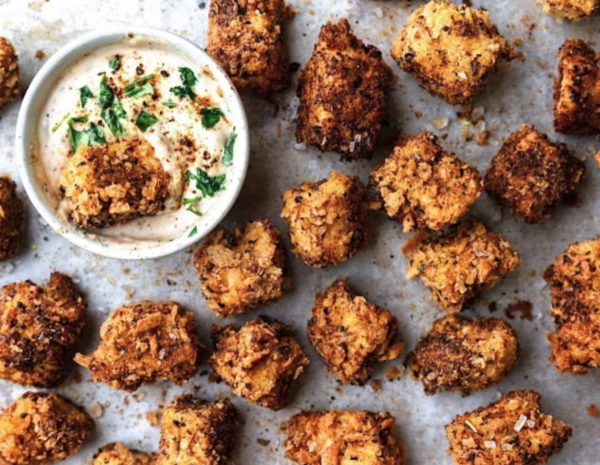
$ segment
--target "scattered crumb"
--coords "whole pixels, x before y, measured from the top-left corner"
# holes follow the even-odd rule
[[[600,169],[600,151],[594,155],[594,159],[599,169]]]
[[[264,447],[268,446],[270,444],[270,440],[265,439],[261,438],[258,438],[257,441],[258,444]]]
[[[44,51],[40,49],[41,50],[37,50],[37,52],[35,54],[35,58],[39,60],[40,60],[44,59],[46,55]]]
[[[405,368],[402,366],[392,366],[387,368],[386,372],[386,376],[387,380],[391,381],[399,379],[403,377],[405,372]]]
[[[90,410],[90,414],[93,418],[97,419],[102,417],[104,413],[104,407],[99,403],[97,403],[92,406]]]
[[[494,301],[493,301],[489,303],[488,307],[488,311],[491,313],[493,313],[497,311],[498,310],[498,306],[496,302]]]
[[[160,417],[160,411],[150,411],[145,414],[147,420],[150,424],[152,426],[158,426]]]
[[[505,310],[506,316],[510,319],[514,319],[516,315],[520,313],[520,319],[523,320],[533,321],[533,316],[532,312],[533,306],[530,302],[524,301],[520,301],[509,305]]]
[[[208,382],[211,384],[218,383],[222,380],[221,379],[217,373],[213,372],[208,374]]]
[[[375,379],[372,381],[371,382],[371,388],[376,392],[380,392],[382,389],[382,384],[381,380]]]
[[[588,415],[591,417],[597,418],[600,417],[600,411],[596,405],[594,404],[590,404],[587,408]]]

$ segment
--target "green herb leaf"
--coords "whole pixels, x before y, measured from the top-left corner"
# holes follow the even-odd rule
[[[222,157],[222,161],[224,165],[228,166],[233,163],[234,149],[235,144],[237,137],[236,127],[234,127],[225,144]]]
[[[60,127],[70,116],[69,112],[68,114],[67,112],[61,119],[55,123],[51,130],[52,130],[52,133],[55,133]]]
[[[117,113],[114,109],[109,109],[102,111],[101,116],[105,122],[107,126],[114,135],[118,137],[120,136],[124,136],[126,133],[124,128],[119,120]]]
[[[113,107],[115,113],[120,119],[124,119],[127,118],[127,114],[124,109],[121,102],[117,99],[115,99]]]
[[[178,86],[170,89],[171,92],[175,95],[181,99],[185,98],[186,96],[193,100],[196,98],[196,94],[194,93],[192,89],[186,86]]]
[[[202,124],[205,128],[209,129],[215,126],[219,122],[221,118],[224,114],[219,107],[213,107],[211,108],[202,108],[201,110],[202,120]]]
[[[99,98],[99,103],[101,110],[105,110],[111,107],[116,99],[114,93],[110,87],[107,83],[107,79],[105,73],[102,78],[100,83]]]
[[[198,216],[202,216],[202,213],[196,210],[195,207],[202,199],[201,195],[200,197],[190,198],[183,198],[182,203],[186,208],[186,210]]]
[[[78,117],[74,117],[69,120],[69,122],[70,124],[75,123],[86,123],[88,122],[88,118],[84,116],[80,116]]]
[[[124,93],[132,90],[137,87],[141,86],[147,83],[154,78],[155,74],[149,74],[136,79],[128,83],[124,89]]]
[[[197,234],[198,232],[198,230],[196,226],[194,226],[194,227],[190,232],[188,236],[189,237],[191,237]]]
[[[144,132],[156,123],[159,120],[155,116],[145,111],[141,111],[138,116],[136,122],[136,126],[143,132]]]
[[[83,109],[84,108],[85,108],[89,98],[95,98],[95,96],[89,87],[87,85],[81,88],[80,89],[80,101]]]
[[[195,174],[188,170],[186,172],[186,178],[195,182],[195,187],[201,191],[204,197],[212,197],[219,191],[223,189],[226,178],[225,174],[220,175],[213,177],[211,176],[205,171],[198,167]]]
[[[100,145],[106,143],[103,131],[95,123],[90,123],[89,128],[82,131],[78,131],[73,127],[73,123],[80,122],[82,121],[73,121],[76,119],[71,119],[69,122],[69,135],[74,151],[77,151],[81,145],[85,145],[90,146],[96,144]]]
[[[148,95],[154,94],[154,87],[149,83],[144,84],[129,91],[124,92],[123,96],[129,98],[139,98]]]
[[[181,80],[184,86],[191,88],[192,88],[196,85],[197,81],[197,79],[195,74],[191,69],[184,67],[179,68],[179,69]]]
[[[121,57],[118,55],[113,56],[108,62],[108,66],[109,66],[116,71],[118,71],[121,66]]]
[[[177,106],[177,104],[171,100],[167,101],[162,102],[163,105],[169,108],[173,108]]]

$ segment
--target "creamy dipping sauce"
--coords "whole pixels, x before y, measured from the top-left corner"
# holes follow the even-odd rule
[[[169,197],[161,214],[143,217],[121,224],[87,232],[101,240],[105,238],[113,242],[154,244],[196,233],[198,223],[207,212],[217,207],[223,195],[232,184],[239,181],[231,165],[235,162],[233,153],[237,136],[236,122],[231,120],[232,103],[206,65],[198,65],[167,43],[143,37],[132,37],[119,43],[99,49],[74,63],[60,76],[51,91],[41,114],[37,130],[37,142],[33,148],[33,157],[36,162],[37,175],[49,200],[61,219],[67,220],[67,210],[59,190],[59,182],[63,168],[79,144],[92,145],[112,142],[129,137],[143,138],[153,146],[156,156],[170,175]],[[113,103],[107,107],[107,89],[114,92]]]

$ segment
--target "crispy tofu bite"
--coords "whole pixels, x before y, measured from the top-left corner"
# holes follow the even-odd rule
[[[404,71],[415,76],[430,94],[438,96],[453,105],[470,103],[485,83],[489,74],[502,62],[512,60],[512,51],[506,40],[500,35],[496,26],[491,22],[489,12],[464,5],[457,5],[445,0],[433,0],[415,10],[408,19],[394,42],[391,52],[392,56]]]
[[[0,261],[10,259],[18,253],[22,242],[25,228],[25,217],[23,204],[16,192],[16,185],[9,175],[0,175]]]
[[[284,192],[282,216],[287,222],[294,253],[302,259],[307,265],[318,268],[342,263],[352,257],[367,240],[367,211],[366,190],[359,178],[332,171],[330,178],[315,182],[308,182]]]
[[[211,333],[215,350],[209,361],[215,371],[231,388],[235,394],[243,397],[249,401],[273,410],[284,408],[290,401],[292,384],[310,363],[306,354],[292,334],[290,327],[278,322],[269,322],[262,320],[253,320],[240,327],[234,324],[223,327],[213,326]]]
[[[91,371],[93,381],[103,382],[114,388],[133,392],[143,384],[149,384],[159,381],[170,380],[179,385],[183,385],[196,373],[199,362],[199,352],[202,346],[196,334],[196,326],[193,313],[185,311],[178,303],[171,301],[160,302],[144,301],[125,305],[116,309],[100,328],[100,346],[90,355],[76,354],[75,362]]]
[[[210,235],[196,253],[194,264],[200,278],[202,291],[207,300],[209,307],[222,317],[228,318],[274,302],[280,299],[291,282],[286,276],[286,259],[279,231],[268,220],[258,220],[247,224],[244,229],[238,229],[232,234],[222,229]]]
[[[19,91],[20,76],[18,56],[11,42],[3,37],[0,37],[0,109],[6,104],[15,98]]]
[[[369,158],[374,150],[383,121],[386,115],[386,96],[392,80],[393,74],[382,58],[381,52],[374,46],[367,46],[353,34],[349,23],[345,18],[334,24],[330,22],[323,26],[311,57],[300,77],[298,93],[300,100],[296,133],[297,141],[313,145],[323,151],[331,151],[341,153],[343,158],[349,159]]]
[[[0,416],[0,463],[4,465],[48,465],[65,459],[75,454],[79,451],[90,434],[94,426],[93,420],[80,408],[55,393],[27,392],[8,407]]]
[[[600,310],[598,306],[600,299],[600,238],[593,240],[571,244],[544,273],[544,278],[548,282],[552,297],[552,314],[556,328],[555,333],[549,335],[552,352],[551,359],[560,371],[584,374],[591,368],[600,367]]]
[[[543,5],[544,11],[560,19],[567,19],[573,21],[586,17],[592,16],[600,11],[600,0],[539,0],[542,5]]]
[[[437,136],[427,132],[423,132],[416,136],[404,138],[396,146],[392,155],[385,160],[384,164],[371,172],[369,187],[377,193],[371,204],[372,208],[382,210],[392,219],[402,222],[405,233],[417,229],[428,229],[439,230],[458,221],[468,210],[480,195],[483,188],[481,177],[477,170],[454,155],[445,151],[440,145]]]
[[[585,164],[571,154],[566,145],[561,143],[553,143],[543,134],[528,125],[523,125],[520,130],[510,135],[505,141],[500,151],[494,158],[485,176],[485,187],[490,196],[509,209],[520,221],[531,224],[539,223],[551,217],[560,201],[573,192],[584,177],[586,171]]]
[[[59,186],[70,219],[83,229],[101,228],[123,223],[142,216],[156,215],[163,211],[169,195],[171,175],[165,171],[160,160],[155,156],[154,149],[148,142],[141,139],[134,139],[93,146],[81,145],[65,166],[61,175]]]
[[[283,90],[289,85],[287,50],[283,40],[283,23],[291,14],[283,0],[213,0],[210,5],[207,52],[219,63],[231,78],[238,90],[248,89],[264,96]]]
[[[349,411],[334,410],[319,412],[305,412],[293,416],[287,424],[287,438],[285,442],[286,457],[301,465],[342,464],[369,465],[405,465],[406,455],[403,444],[395,437],[394,430],[395,418],[387,412]]]
[[[450,443],[449,453],[454,455],[454,465],[522,465],[545,464],[550,456],[560,451],[571,435],[572,429],[563,422],[541,412],[539,403],[541,395],[535,391],[527,390],[518,390],[506,394],[499,400],[486,407],[479,408],[474,411],[457,416],[452,423],[446,426],[446,434]]]
[[[40,286],[30,281],[11,284],[3,287],[0,303],[0,378],[23,385],[30,385],[40,387],[55,387],[63,381],[67,374],[67,366],[71,359],[74,347],[83,329],[87,305],[82,295],[70,277],[60,273],[54,272],[45,286]]]
[[[189,395],[184,395],[177,398],[163,410],[161,425],[161,436],[159,450],[156,465],[220,465],[229,464],[238,432],[238,427],[240,420],[238,412],[229,399],[211,403],[206,403]]]
[[[557,132],[572,134],[600,134],[600,69],[598,63],[598,56],[591,46],[581,39],[567,39],[559,51],[559,62],[558,66],[559,76],[555,82],[554,97],[554,127]]]
[[[400,356],[403,350],[403,344],[398,339],[398,325],[394,316],[387,310],[370,303],[362,296],[355,294],[346,281],[341,279],[335,281],[327,290],[318,294],[307,327],[309,340],[327,363],[330,373],[335,376],[344,384],[349,383],[363,385],[374,371],[376,363],[391,360]]]
[[[451,391],[467,394],[484,389],[500,382],[509,373],[516,363],[519,343],[514,329],[505,321],[495,318],[485,318],[470,320],[454,315],[449,315],[434,322],[428,334],[421,339],[414,350],[407,358],[407,365],[414,379],[419,380],[423,383],[426,395],[432,395],[438,391]]]
[[[492,288],[505,276],[519,266],[520,260],[519,255],[503,237],[491,231],[481,222],[472,217],[440,235],[422,231],[416,234],[407,242],[402,251],[409,259],[407,274],[408,279],[418,276],[431,290],[434,301],[450,313],[457,313],[468,307],[479,294]]]
[[[141,452],[127,448],[124,444],[118,443],[111,443],[101,448],[94,456],[92,465],[154,465],[156,458],[156,454],[149,452]]]

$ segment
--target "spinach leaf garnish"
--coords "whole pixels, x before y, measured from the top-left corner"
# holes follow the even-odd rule
[[[203,127],[209,129],[215,126],[219,122],[221,118],[224,114],[220,108],[216,107],[210,108],[202,108],[201,111],[202,119],[202,123]]]
[[[163,105],[169,108],[173,108],[177,106],[177,104],[171,100],[166,101],[162,102]]]
[[[110,87],[107,83],[106,75],[103,75],[100,83],[99,100],[99,104],[102,111],[101,116],[112,133],[116,136],[122,136],[126,134],[126,132],[119,119],[124,119],[127,115],[120,101],[119,101]]]
[[[89,87],[87,85],[85,86],[80,88],[80,100],[82,108],[85,108],[89,98],[95,98],[95,96]]]
[[[180,76],[183,85],[174,87],[170,89],[172,93],[181,99],[185,98],[186,96],[193,100],[196,98],[196,94],[194,93],[193,89],[197,82],[197,79],[195,74],[192,70],[188,68],[183,67],[179,68]]]
[[[81,145],[88,145],[86,146],[106,144],[106,141],[102,129],[92,122],[87,129],[79,131],[74,128],[75,123],[86,123],[88,118],[84,117],[69,118],[68,127],[69,135],[73,149],[76,152]]]
[[[195,182],[195,187],[200,191],[202,195],[190,198],[184,198],[182,202],[187,210],[201,217],[201,213],[196,210],[196,206],[204,197],[213,197],[215,194],[223,189],[226,179],[226,175],[222,174],[217,176],[211,176],[205,171],[200,168],[197,168],[195,173],[189,170],[186,171],[186,178],[191,181]]]
[[[156,123],[159,120],[155,116],[145,111],[141,111],[138,116],[136,122],[136,126],[143,132],[144,132]]]
[[[102,77],[100,84],[99,97],[99,104],[101,109],[104,110],[110,108],[113,104],[116,98],[113,91],[107,83],[107,79],[105,73]]]
[[[188,236],[189,237],[191,237],[197,234],[198,232],[197,226],[194,226],[194,227],[190,232]]]
[[[120,121],[116,111],[111,108],[101,112],[101,116],[112,133],[116,136],[125,136],[126,132]]]
[[[225,144],[222,157],[222,161],[224,165],[228,166],[233,163],[234,149],[235,144],[237,137],[236,127],[234,127]]]
[[[55,123],[51,130],[53,134],[54,133],[60,128],[60,127],[70,116],[69,112],[68,114],[67,112],[61,119]]]
[[[114,70],[116,71],[120,69],[121,65],[121,58],[119,55],[115,55],[114,57],[109,60],[109,67]]]
[[[124,89],[123,96],[130,98],[137,98],[154,93],[154,89],[152,85],[149,81],[153,79],[154,74],[150,74],[134,80],[127,84]]]

